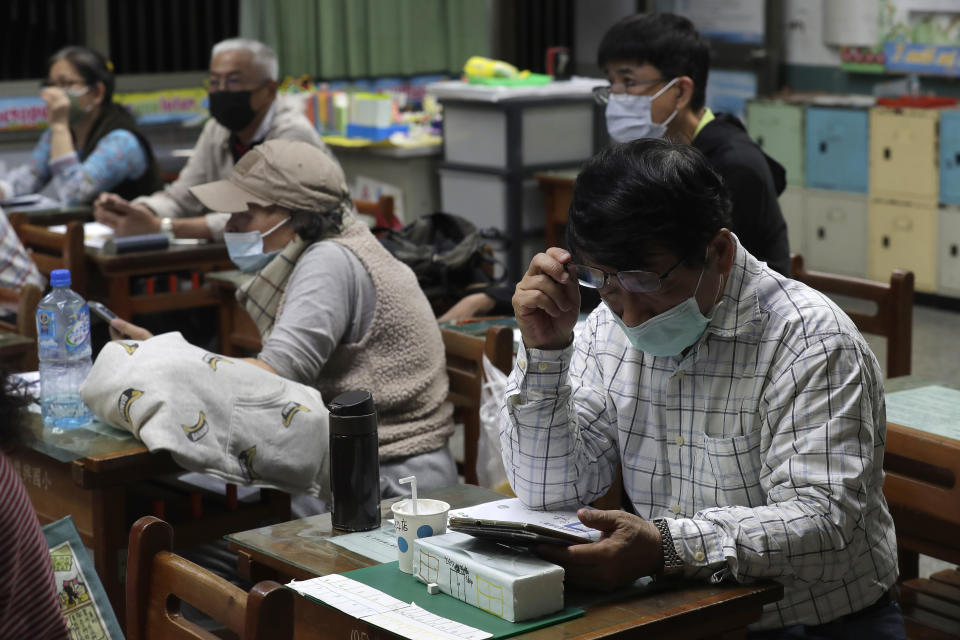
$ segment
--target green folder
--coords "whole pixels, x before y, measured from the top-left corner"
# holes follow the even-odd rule
[[[568,607],[553,614],[522,622],[513,623],[493,615],[444,593],[427,594],[426,585],[414,577],[399,570],[397,560],[344,573],[343,575],[357,581],[377,589],[404,602],[412,602],[423,609],[437,615],[493,634],[493,639],[504,638],[561,622],[584,615],[584,610]]]

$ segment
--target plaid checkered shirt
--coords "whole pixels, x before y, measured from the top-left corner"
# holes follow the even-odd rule
[[[824,295],[766,268],[738,244],[731,275],[704,335],[681,357],[653,357],[633,348],[604,303],[597,307],[573,345],[561,350],[520,349],[501,412],[501,440],[504,463],[511,486],[524,504],[540,509],[588,504],[608,491],[621,464],[625,489],[637,513],[646,520],[665,516],[688,577],[718,581],[729,577],[741,582],[769,578],[784,584],[784,600],[767,606],[755,629],[823,623],[873,604],[897,579],[895,528],[882,493],[882,466],[886,426],[882,378],[876,359],[850,319]]]

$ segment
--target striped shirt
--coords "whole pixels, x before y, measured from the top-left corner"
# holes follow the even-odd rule
[[[562,350],[521,349],[506,390],[501,429],[504,464],[513,489],[525,504],[538,508],[556,508],[591,503],[611,486],[619,463],[622,467],[624,487],[637,513],[644,518],[667,517],[673,539],[690,578],[750,580],[769,577],[784,584],[785,599],[767,606],[755,629],[823,623],[873,604],[895,581],[897,572],[894,526],[882,493],[885,410],[881,374],[876,359],[850,319],[824,296],[798,282],[784,278],[753,258],[738,243],[732,273],[704,335],[681,357],[653,357],[633,348],[605,305],[597,307],[573,345]]]
[[[0,638],[23,638],[40,639],[69,638],[65,620],[61,614],[48,547],[32,505],[13,465],[4,455],[0,453],[0,538],[3,542],[0,549]]]
[[[40,274],[36,265],[27,253],[15,231],[2,209],[0,209],[0,286],[12,289],[19,290],[24,284],[34,284],[42,288],[44,284],[44,279]]]

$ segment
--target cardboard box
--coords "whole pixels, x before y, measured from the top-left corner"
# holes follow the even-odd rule
[[[441,591],[508,621],[515,622],[536,618],[562,609],[564,605],[563,587],[564,571],[562,567],[548,562],[523,549],[509,547],[478,539],[466,534],[452,532],[442,535],[419,539],[414,542],[413,575],[425,583],[437,583]]]

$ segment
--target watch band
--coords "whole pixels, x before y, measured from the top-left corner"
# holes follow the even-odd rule
[[[663,564],[662,575],[667,576],[677,575],[683,572],[684,566],[684,562],[676,550],[667,520],[663,518],[657,518],[652,521],[660,533],[663,558]]]

